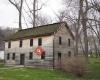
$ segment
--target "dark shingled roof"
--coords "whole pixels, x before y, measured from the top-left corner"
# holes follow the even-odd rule
[[[26,38],[38,37],[42,36],[46,36],[54,34],[55,31],[56,33],[61,23],[53,23],[55,24],[50,24],[36,27],[32,28],[31,28],[20,30],[11,36],[4,40],[7,41],[21,39],[25,39],[23,38],[27,39]]]

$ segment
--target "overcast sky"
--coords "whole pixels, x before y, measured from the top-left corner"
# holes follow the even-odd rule
[[[0,26],[7,27],[18,27],[18,13],[15,7],[11,5],[8,1],[9,0],[0,0]],[[55,18],[55,16],[54,12],[58,13],[56,12],[59,11],[61,9],[62,9],[61,3],[63,3],[61,1],[63,0],[48,0],[47,3],[47,5],[46,6],[42,8],[42,12],[47,15],[50,16],[52,16],[52,18]],[[43,2],[45,0],[41,1]]]

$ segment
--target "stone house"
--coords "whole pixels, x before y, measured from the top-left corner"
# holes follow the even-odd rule
[[[42,67],[53,68],[57,68],[61,67],[62,59],[62,58],[66,56],[69,57],[74,56],[73,46],[74,44],[74,39],[73,35],[68,26],[67,23],[63,22],[59,22],[61,23],[57,23],[45,25],[32,28],[31,28],[20,30],[11,36],[6,39],[5,42],[5,65],[10,66],[22,65],[26,66],[35,67]]]

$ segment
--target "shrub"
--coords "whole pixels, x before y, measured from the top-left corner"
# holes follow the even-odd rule
[[[63,67],[61,68],[65,71],[70,72],[74,74],[79,77],[82,77],[85,73],[86,75],[87,69],[87,63],[84,57],[74,57],[68,58],[68,57],[63,60],[63,65],[62,63]]]

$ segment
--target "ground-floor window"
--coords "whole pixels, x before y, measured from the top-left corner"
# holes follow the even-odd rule
[[[15,53],[13,53],[12,56],[12,60],[15,60]]]
[[[71,57],[71,51],[68,51],[68,57]]]
[[[61,58],[61,53],[58,53],[58,58]]]
[[[29,55],[29,59],[32,60],[33,58],[33,52],[30,52]]]
[[[8,53],[7,56],[7,60],[11,59],[10,58],[10,53]]]
[[[45,51],[44,51],[41,56],[41,59],[45,59]]]

